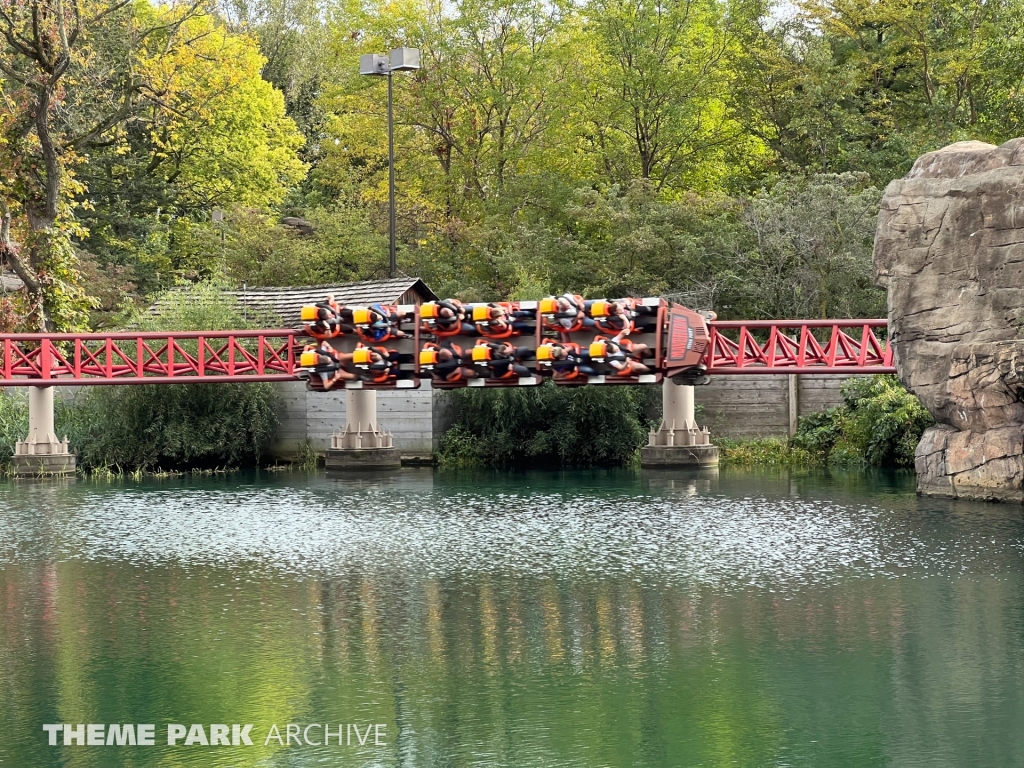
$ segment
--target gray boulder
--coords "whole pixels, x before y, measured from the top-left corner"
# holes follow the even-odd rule
[[[979,142],[960,142],[920,157],[906,177],[889,184],[881,205],[874,254],[875,284],[888,288],[890,333],[900,380],[919,397],[938,423],[924,434],[916,455],[919,492],[931,495],[1021,502],[1024,477],[1024,319],[1024,139],[1015,139],[999,147]]]

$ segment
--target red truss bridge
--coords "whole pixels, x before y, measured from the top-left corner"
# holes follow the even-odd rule
[[[704,383],[711,375],[894,373],[886,320],[720,321],[660,299],[628,300],[630,309],[617,321],[629,326],[628,334],[608,318],[610,300],[580,301],[578,327],[558,316],[558,296],[540,301],[467,304],[432,302],[419,306],[329,307],[336,315],[315,340],[309,334],[316,313],[329,302],[304,310],[305,330],[276,329],[253,331],[101,333],[81,334],[0,334],[0,386],[154,384],[308,380],[310,388],[417,388],[422,378],[431,378],[435,387],[531,385],[550,377],[560,384],[650,384],[668,377],[683,383]],[[458,377],[441,374],[437,355],[440,348],[459,349]],[[311,362],[310,352],[325,347],[344,377],[335,370],[328,377]],[[460,319],[445,333],[438,308],[457,305]],[[613,365],[616,352],[627,361],[624,369]],[[569,364],[559,359],[557,348],[568,351]],[[388,362],[374,370],[374,354]]]

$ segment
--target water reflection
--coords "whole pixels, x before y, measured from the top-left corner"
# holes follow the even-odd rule
[[[416,470],[385,478],[254,477],[117,486],[3,486],[0,540],[0,714],[7,735],[0,743],[0,765],[383,765],[650,766],[701,765],[902,766],[1011,765],[1024,763],[1024,736],[1014,727],[1024,713],[1021,547],[1024,530],[1019,508],[916,499],[905,478],[837,476],[593,472],[503,475]],[[256,747],[203,747],[157,747],[47,748],[41,724],[52,723],[255,723]],[[387,747],[262,746],[268,725],[290,723],[386,723]]]

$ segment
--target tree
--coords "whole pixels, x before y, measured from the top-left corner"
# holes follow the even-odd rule
[[[0,54],[6,108],[0,127],[0,253],[25,283],[37,325],[47,330],[78,327],[84,322],[88,301],[80,287],[70,237],[80,232],[71,213],[71,199],[83,189],[75,174],[82,161],[83,145],[105,134],[136,111],[139,105],[162,97],[134,70],[134,55],[154,33],[165,36],[167,51],[182,43],[178,34],[183,23],[200,12],[199,4],[175,5],[157,24],[147,27],[137,23],[129,0],[0,0],[0,33],[6,43]],[[112,58],[96,56],[97,49],[105,46],[117,54]]]
[[[658,190],[707,186],[717,174],[708,167],[716,161],[721,165],[724,151],[757,153],[758,147],[742,135],[741,125],[730,119],[725,102],[732,78],[729,55],[735,45],[734,21],[723,4],[710,0],[596,0],[584,10],[596,55],[589,80],[585,116],[591,128],[586,137],[601,161],[609,181],[625,185],[637,178],[651,181]]]
[[[224,23],[208,14],[187,19],[176,31],[187,44],[165,51],[165,36],[156,33],[137,53],[136,70],[161,97],[139,107],[131,120],[116,125],[91,150],[90,162],[80,173],[87,187],[89,207],[81,215],[90,232],[82,244],[105,264],[125,262],[135,267],[145,288],[158,287],[157,273],[170,278],[186,269],[203,277],[216,272],[217,247],[202,254],[205,265],[195,265],[183,240],[198,223],[209,220],[210,209],[241,205],[260,210],[280,203],[287,192],[301,181],[307,170],[297,155],[303,139],[292,120],[286,116],[283,95],[259,75],[265,61],[251,35],[230,32]],[[169,11],[147,5],[139,11],[151,25],[158,23]]]

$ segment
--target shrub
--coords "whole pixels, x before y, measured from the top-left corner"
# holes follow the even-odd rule
[[[87,387],[67,406],[57,410],[57,432],[68,435],[79,456],[79,465],[85,469],[116,467],[126,470],[161,468],[202,468],[256,464],[276,432],[275,391],[272,384],[255,382],[234,384],[186,384],[182,385]],[[274,326],[273,319],[248,317],[233,297],[225,295],[215,283],[202,283],[188,289],[172,291],[163,297],[160,316],[143,314],[133,317],[131,325],[140,330],[215,330]]]
[[[625,464],[634,460],[638,450],[645,442],[650,425],[645,416],[650,399],[660,391],[647,387],[560,387],[548,382],[539,387],[486,390],[469,389],[452,392],[455,422],[442,438],[438,457],[443,466],[584,466]]]
[[[844,405],[802,418],[797,434],[790,441],[792,446],[803,450],[823,462],[835,465],[853,465],[913,467],[916,447],[924,430],[935,422],[917,398],[903,387],[895,375],[879,375],[868,378],[847,379],[842,388]]]

